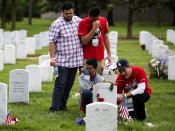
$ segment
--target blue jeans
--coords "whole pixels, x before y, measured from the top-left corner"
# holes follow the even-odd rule
[[[92,97],[92,92],[88,89],[83,89],[80,99],[82,99],[80,101],[82,102],[80,104],[82,105],[80,105],[83,109],[85,114],[86,112],[86,106],[94,101],[92,99],[93,95]]]
[[[66,110],[66,106],[67,102],[70,92],[71,89],[73,85],[77,71],[77,67],[73,68],[70,68],[58,66],[58,75],[60,75],[56,78],[55,83],[55,84],[52,97],[52,104],[49,110],[51,111]]]

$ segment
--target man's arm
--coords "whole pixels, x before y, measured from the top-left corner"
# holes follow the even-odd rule
[[[52,66],[56,66],[57,64],[55,58],[55,43],[53,42],[51,42],[49,46],[50,54],[50,59],[51,57],[50,62],[51,67]]]
[[[139,83],[137,88],[135,90],[128,92],[121,96],[120,97],[119,99],[122,100],[124,96],[125,97],[129,97],[134,96],[138,94],[143,94],[145,90],[145,82],[141,83]]]
[[[98,29],[100,26],[100,21],[98,20],[93,22],[93,26],[89,33],[84,36],[81,36],[81,38],[83,45],[85,45],[89,43],[89,42],[92,38],[97,28]]]
[[[110,43],[108,33],[105,33],[104,36],[104,43],[108,54],[106,58],[104,59],[108,59],[109,63],[111,63],[111,56]]]

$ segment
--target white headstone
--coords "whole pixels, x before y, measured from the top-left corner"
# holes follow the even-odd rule
[[[12,34],[12,42],[16,44],[20,39],[20,36],[18,35],[20,35],[19,32],[20,31],[13,31]]]
[[[42,47],[40,39],[40,34],[36,34],[34,35],[35,43],[35,49],[39,50],[43,48]]]
[[[104,102],[108,102],[113,104],[116,105],[117,99],[117,87],[115,85],[111,86],[111,83],[98,83],[94,85],[93,86],[93,102],[96,102],[101,100],[99,99],[104,99],[103,103]]]
[[[175,45],[175,31],[173,31],[171,35],[172,43],[174,43],[174,47]]]
[[[28,71],[29,71],[29,92],[41,92],[41,69],[39,65],[29,65],[24,68]]]
[[[144,44],[145,46],[145,35],[149,33],[146,31],[140,31],[139,36],[139,40],[140,44]]]
[[[167,52],[168,54],[168,46],[166,45],[158,45],[156,51],[156,55],[154,56],[159,57],[163,57],[161,58],[166,59],[168,56]]]
[[[86,131],[117,131],[117,106],[110,103],[104,102],[94,102],[96,103],[89,104],[87,105],[86,110]]]
[[[168,56],[168,80],[175,80],[175,55],[171,55],[173,56]]]
[[[104,69],[103,72],[103,74],[102,75],[105,80],[105,81],[109,81],[115,83],[115,82],[117,78],[117,74],[116,76],[115,72],[111,71],[113,70],[107,69],[108,70]]]
[[[118,32],[114,31],[110,31],[112,32],[109,32],[109,40],[112,41],[116,42],[117,44],[118,40]]]
[[[18,69],[10,71],[9,87],[9,103],[22,102],[28,104],[29,102],[29,72],[22,69]]]
[[[16,50],[14,45],[5,45],[4,50],[4,64],[15,64],[16,62]]]
[[[19,59],[26,59],[27,55],[26,42],[25,40],[19,40],[21,41],[17,41],[16,46],[16,58]]]
[[[0,125],[5,124],[6,120],[7,112],[7,85],[3,83],[0,82]]]
[[[41,67],[41,71],[42,81],[46,81],[44,82],[48,81],[52,81],[53,77],[53,68],[54,67],[50,66],[50,56],[48,55],[43,55],[39,56],[39,64]]]
[[[2,50],[0,50],[0,70],[1,72],[4,68],[4,55]]]
[[[25,30],[20,30],[19,33],[19,40],[25,40],[27,37],[27,31]]]
[[[39,59],[39,63],[37,64],[44,66],[49,66],[50,64],[50,56],[48,55],[40,55],[38,59]]]
[[[113,63],[117,63],[118,59],[118,57],[117,56],[112,54],[111,57]]]
[[[12,44],[12,33],[7,31],[8,32],[4,32],[4,36],[3,40],[4,40],[3,44],[5,45]]]
[[[152,35],[152,36],[148,38],[149,43],[148,48],[149,55],[150,54],[152,54],[153,42],[153,40],[157,40],[157,38],[156,37]]]
[[[27,39],[26,37],[27,50],[27,54],[30,55],[34,55],[35,53],[35,39],[32,37],[28,37]]]
[[[0,29],[0,50],[3,49],[3,31],[4,30]]]
[[[158,46],[163,45],[163,41],[161,40],[153,40],[152,51],[152,57],[156,57],[158,55],[156,54]]]
[[[49,44],[49,33],[47,32],[40,32],[40,40],[42,47],[48,46]]]
[[[117,51],[116,48],[112,48],[111,51],[112,56],[113,55],[117,55]]]
[[[166,39],[168,42],[172,42],[172,38],[173,30],[172,29],[168,29],[166,35]]]

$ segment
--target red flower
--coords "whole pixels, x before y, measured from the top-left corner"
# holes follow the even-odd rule
[[[97,92],[97,99],[100,95],[99,92],[98,94]]]
[[[98,98],[99,103],[100,102],[103,102],[104,100],[104,98]]]
[[[91,86],[90,91],[93,91],[93,88]]]

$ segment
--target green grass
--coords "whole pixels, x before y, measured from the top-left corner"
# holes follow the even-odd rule
[[[11,115],[17,117],[19,120],[19,124],[11,126],[0,126],[0,130],[6,130],[10,131],[17,130],[23,131],[34,130],[42,130],[46,131],[50,130],[67,131],[80,131],[85,130],[85,126],[77,126],[75,123],[76,117],[80,116],[78,101],[79,99],[71,96],[78,92],[79,86],[77,76],[78,78],[78,73],[73,87],[71,91],[68,103],[68,112],[61,111],[54,114],[49,114],[48,110],[50,106],[54,82],[42,82],[42,93],[30,93],[30,104],[26,105],[21,103],[13,104],[8,104],[8,110],[11,110]],[[162,80],[154,79],[149,79],[149,84],[152,90],[152,95],[150,100],[146,104],[148,115],[148,117],[145,122],[140,122],[134,121],[134,123],[126,125],[118,125],[118,130],[121,131],[131,130],[136,131],[171,131],[175,130],[175,124],[174,126],[175,116],[175,103],[174,105],[175,97],[175,81]],[[138,40],[119,40],[118,45],[118,57],[128,59],[130,63],[130,65],[134,65],[142,67],[145,69],[147,76],[148,74],[148,69],[147,64],[151,57],[148,53],[148,51],[143,51],[138,45]],[[38,64],[37,56],[48,53],[48,47],[46,47],[41,50],[37,50],[35,55],[29,57],[36,57],[35,59],[17,60],[16,65],[5,65],[4,70],[0,72],[0,81],[9,85],[9,71],[16,69],[24,69],[26,65],[33,64]],[[51,21],[40,20],[36,19],[33,20],[33,25],[28,27],[26,18],[25,21],[17,24],[17,29],[27,29],[29,34],[39,33],[41,31],[45,31],[50,25]],[[122,36],[125,32],[125,23],[120,22],[117,26],[117,22],[115,27],[110,27],[111,30],[115,30],[123,32]],[[153,30],[152,34],[153,33],[162,33],[158,31],[155,26],[154,30],[153,29],[153,25],[146,22],[143,26],[147,30]],[[148,127],[143,124],[146,122],[152,122],[155,126],[154,128]],[[170,49],[174,50],[175,48],[172,44],[165,42],[169,47]],[[137,28],[141,28],[142,26],[136,26],[134,29]],[[172,27],[165,25],[167,29]],[[165,37],[165,32],[162,32],[163,33]],[[137,30],[135,34],[138,34]],[[118,26],[124,24],[120,27]]]
[[[144,31],[142,30],[148,31],[157,37],[159,37],[165,39],[166,37],[166,33],[167,29],[171,29],[175,30],[175,26],[171,26],[167,23],[162,23],[162,26],[161,27],[157,27],[156,23],[150,22],[133,22],[133,27],[132,25],[133,29],[132,27],[133,36],[138,36],[140,31]],[[115,30],[113,31],[118,31],[119,36],[126,36],[127,34],[127,23],[125,22],[115,22],[115,26],[111,26],[109,27],[110,31]]]
[[[161,27],[160,28],[158,27],[157,26],[155,22],[133,22],[133,34],[134,36],[138,36],[140,31],[144,30],[148,31],[157,37],[161,37],[161,38],[165,39],[167,29],[174,29],[175,31],[175,27],[170,25],[169,23],[161,23]],[[42,31],[47,31],[49,29],[50,25],[54,20],[42,20],[37,18],[33,18],[32,21],[32,25],[28,25],[28,18],[23,18],[25,19],[21,22],[17,22],[16,29],[17,30],[26,29],[28,32],[28,36],[32,36],[34,34],[38,33]],[[126,36],[127,32],[127,22],[115,22],[115,26],[109,26],[110,31],[114,31],[112,30],[118,31],[120,37],[121,36]],[[5,31],[10,30],[11,28],[11,23],[7,23],[7,25]]]
[[[20,22],[17,22],[16,26],[16,30],[26,29],[28,32],[28,36],[33,36],[33,34],[36,34],[43,31],[48,31],[51,23],[54,21],[52,20],[44,20],[36,18],[33,18],[32,21],[32,25],[28,25],[28,19],[26,18],[24,18],[24,20]],[[5,31],[10,31],[11,29],[11,23],[7,23]]]

